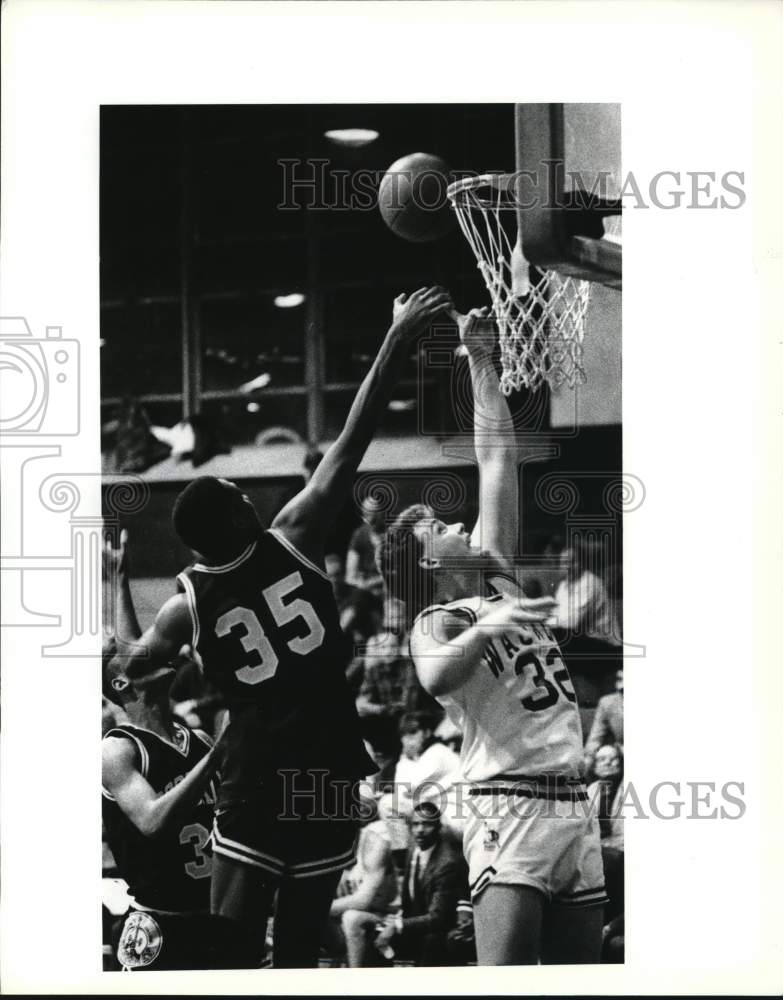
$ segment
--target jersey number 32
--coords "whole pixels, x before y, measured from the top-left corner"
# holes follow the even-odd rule
[[[215,635],[221,637],[236,633],[248,657],[246,663],[235,671],[236,677],[243,683],[251,685],[259,684],[275,675],[279,661],[278,656],[266,635],[254,611],[239,605],[219,617],[215,625]],[[300,572],[294,572],[261,591],[266,603],[277,625],[281,627],[297,619],[302,619],[307,628],[306,632],[287,641],[288,648],[294,653],[304,656],[316,649],[324,642],[325,630],[312,605],[303,599],[290,596],[304,584]]]

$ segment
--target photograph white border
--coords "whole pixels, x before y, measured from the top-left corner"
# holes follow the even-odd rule
[[[624,214],[623,367],[624,470],[645,482],[645,503],[625,518],[625,635],[647,647],[647,656],[626,666],[626,766],[638,790],[666,781],[743,781],[746,810],[740,821],[651,820],[626,822],[627,964],[578,968],[354,970],[150,973],[142,977],[100,972],[99,658],[44,659],[38,629],[3,628],[2,835],[2,979],[5,993],[524,993],[777,993],[781,990],[780,711],[783,699],[777,629],[781,606],[781,338],[775,299],[781,283],[781,6],[766,2],[686,3],[276,3],[6,0],[2,10],[2,195],[0,223],[1,316],[24,316],[37,338],[52,324],[80,342],[82,358],[81,434],[58,442],[61,452],[51,471],[99,474],[98,108],[103,104],[607,101],[622,103],[624,170],[647,182],[661,170],[743,172],[746,200],[740,209],[627,208]],[[58,574],[36,574],[34,607],[59,607],[63,597]],[[100,509],[98,476],[84,502]],[[4,493],[13,465],[3,449]]]

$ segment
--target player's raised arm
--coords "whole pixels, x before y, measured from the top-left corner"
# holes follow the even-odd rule
[[[189,608],[184,594],[176,594],[167,600],[158,613],[154,623],[127,651],[127,665],[126,672],[129,678],[135,680],[170,662],[179,652],[182,646],[193,641],[193,627]]]
[[[114,549],[108,540],[105,544],[102,557],[107,599],[115,599],[111,617],[114,622],[116,655],[125,657],[127,676],[132,679],[137,679],[170,662],[184,644],[192,642],[193,624],[185,594],[173,595],[160,609],[152,626],[142,634],[136,614],[130,590],[128,540],[127,532],[122,531],[119,548]]]
[[[107,585],[106,600],[114,602],[112,618],[114,625],[114,631],[119,653],[123,651],[123,647],[141,637],[141,631],[133,603],[130,587],[130,559],[128,547],[128,533],[124,528],[121,533],[118,548],[114,548],[110,540],[106,540],[103,553],[103,574]]]
[[[427,692],[434,697],[443,697],[463,685],[477,667],[484,649],[491,638],[512,628],[519,628],[534,623],[545,623],[555,603],[551,597],[535,599],[506,599],[473,623],[452,612],[437,611],[416,623],[410,636],[410,647],[419,680]]]
[[[324,536],[350,494],[356,472],[390,398],[394,386],[400,375],[412,337],[426,329],[439,313],[452,307],[448,293],[439,287],[421,288],[409,296],[402,294],[395,299],[392,324],[373,364],[365,378],[353,403],[340,436],[329,449],[305,488],[285,506],[275,519],[272,526],[281,531],[301,550],[319,555]]]
[[[137,680],[170,662],[185,645],[193,641],[193,624],[185,594],[176,594],[167,600],[156,616],[154,622],[144,633],[139,640],[125,650],[127,661],[126,673],[131,680]]]
[[[109,735],[104,739],[102,747],[102,783],[104,788],[114,799],[122,810],[144,836],[154,837],[170,831],[186,818],[201,796],[217,769],[219,758],[217,744],[210,749],[209,753],[190,770],[182,781],[163,794],[157,793],[138,769],[136,750],[128,739]]]
[[[467,352],[474,402],[474,446],[479,468],[479,512],[476,524],[471,534],[473,545],[487,551],[510,566],[518,552],[519,538],[519,520],[518,471],[519,447],[510,410],[505,396],[499,391],[497,376],[492,359],[493,348],[496,335],[494,322],[488,315],[488,310],[471,310],[469,314],[457,316],[460,338]]]

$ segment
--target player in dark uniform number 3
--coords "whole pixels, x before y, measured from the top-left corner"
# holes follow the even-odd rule
[[[192,643],[202,656],[206,675],[217,685],[229,704],[231,722],[226,737],[213,843],[212,912],[242,922],[262,946],[267,917],[276,891],[273,964],[277,967],[317,966],[319,946],[341,871],[352,864],[357,812],[351,805],[350,784],[377,769],[363,748],[354,702],[346,681],[343,639],[331,586],[324,570],[324,537],[350,494],[355,474],[409,351],[409,340],[452,304],[443,289],[429,288],[395,299],[392,325],[353,403],[343,430],[305,487],[275,518],[270,530],[263,530],[253,505],[237,486],[223,479],[201,478],[189,484],[176,501],[172,519],[178,536],[197,555],[197,561],[178,577],[182,591],[165,604],[137,647],[128,673],[136,677],[172,657],[184,643]]]
[[[103,818],[108,844],[134,901],[118,942],[117,957],[125,969],[222,968],[229,935],[218,936],[214,917],[209,914],[209,879],[212,863],[209,841],[215,797],[214,782],[210,782],[184,822],[176,823],[176,828],[160,836],[141,831],[109,790],[103,789]],[[121,725],[106,733],[104,756],[126,757],[153,791],[161,795],[180,784],[195,767],[207,758],[211,744],[204,735],[173,721],[175,745],[154,732],[132,725]]]
[[[209,843],[216,798],[218,751],[210,737],[175,720],[168,695],[176,671],[167,665],[131,683],[127,675],[123,646],[113,638],[105,645],[103,660],[103,688],[105,696],[123,709],[128,721],[113,727],[105,734],[102,745],[102,812],[106,836],[119,872],[126,881],[132,904],[117,942],[117,957],[123,968],[133,971],[223,968],[234,967],[247,952],[235,923],[209,913],[212,856]],[[119,582],[116,617],[125,638],[140,636],[127,577],[128,562],[124,537],[117,551],[107,545],[103,562]]]

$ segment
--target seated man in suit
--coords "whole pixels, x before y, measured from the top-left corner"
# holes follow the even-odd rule
[[[375,940],[376,949],[388,957],[406,958],[425,966],[452,964],[447,953],[447,937],[456,924],[458,904],[463,907],[469,899],[467,868],[459,848],[442,836],[440,811],[433,802],[423,802],[414,807],[411,822],[412,846],[408,854],[402,890],[402,912],[382,925]]]

